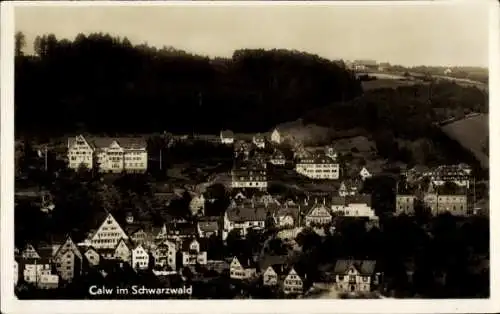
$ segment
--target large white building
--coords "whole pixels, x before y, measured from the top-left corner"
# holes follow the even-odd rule
[[[76,169],[83,165],[90,170],[98,164],[100,171],[109,172],[120,172],[124,171],[131,172],[145,172],[147,169],[148,157],[146,141],[142,138],[110,138],[106,137],[94,138],[86,138],[82,134],[68,140],[68,152],[69,168]]]
[[[296,172],[309,178],[314,179],[321,179],[334,180],[339,179],[340,173],[340,165],[332,159],[328,157],[324,156],[318,156],[314,157],[303,158],[299,159],[295,167]]]
[[[128,240],[128,236],[113,216],[110,213],[104,221],[103,221],[101,225],[93,235],[90,239],[91,246],[97,249],[114,249],[122,239]]]

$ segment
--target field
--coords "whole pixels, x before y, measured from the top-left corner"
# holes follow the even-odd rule
[[[484,168],[489,168],[489,157],[483,150],[483,145],[487,144],[489,136],[489,114],[482,114],[457,121],[446,125],[442,127],[443,132],[469,150],[474,154]]]

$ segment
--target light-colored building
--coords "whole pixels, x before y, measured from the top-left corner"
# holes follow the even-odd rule
[[[285,165],[286,161],[285,155],[279,150],[276,149],[271,156],[269,160],[270,163],[274,165]]]
[[[332,222],[332,216],[327,206],[323,204],[315,204],[306,215],[305,218],[305,225],[309,227],[311,226],[322,225],[326,225]]]
[[[149,268],[149,255],[147,251],[141,246],[143,245],[138,245],[133,249],[132,250],[132,267],[136,270],[144,270]]]
[[[360,170],[359,174],[362,180],[365,180],[372,177],[372,173],[365,167],[364,167]]]
[[[304,291],[304,283],[303,279],[299,275],[293,267],[292,267],[285,278],[283,282],[283,292],[286,294],[302,294]]]
[[[182,260],[183,266],[196,265],[196,264],[203,265],[207,265],[207,254],[206,247],[204,247],[204,241],[199,240],[195,239],[186,239],[182,244]]]
[[[276,128],[275,128],[272,133],[271,136],[271,142],[278,144],[281,144],[283,140],[283,138],[278,129]]]
[[[414,210],[415,204],[417,197],[414,195],[401,194],[397,194],[396,197],[396,209],[395,211],[397,215],[401,214],[412,215],[414,214]]]
[[[84,255],[86,258],[87,262],[90,267],[94,267],[99,265],[100,263],[100,256],[96,249],[92,247],[89,247],[85,250]]]
[[[129,263],[131,262],[131,250],[127,240],[121,239],[116,246],[114,250],[114,257],[116,260],[120,260],[124,262]]]
[[[112,249],[114,250],[119,241],[122,239],[128,240],[128,236],[112,215],[108,213],[108,215],[94,234],[90,237],[91,246],[97,249]]]
[[[440,194],[436,192],[432,192],[424,194],[424,203],[431,211],[432,215],[438,215],[442,213],[448,212],[456,216],[465,216],[471,214],[468,209],[467,195],[463,194]]]
[[[40,259],[40,256],[33,246],[34,245],[28,244],[27,244],[25,248],[21,253],[22,258],[25,259]]]
[[[295,167],[296,172],[309,178],[313,179],[334,180],[339,179],[340,173],[340,165],[336,162],[330,158],[325,156],[316,157],[308,158],[300,158]]]
[[[378,284],[378,276],[375,272],[376,261],[370,260],[337,260],[334,271],[335,279],[335,284],[338,291],[345,292],[369,292],[372,288],[372,284]]]
[[[203,194],[202,193],[198,195],[194,195],[191,200],[189,206],[192,214],[195,215],[201,214],[202,215],[204,214],[205,202],[205,198]]]
[[[300,206],[291,206],[287,204],[284,205],[284,206],[280,208],[276,214],[276,218],[277,226],[283,228],[292,228],[296,227],[300,225]]]
[[[343,197],[350,196],[354,196],[358,194],[361,188],[361,182],[360,182],[356,180],[345,180],[341,182],[338,192],[339,196]]]
[[[257,272],[256,266],[254,264],[252,260],[248,259],[242,259],[241,261],[236,257],[234,257],[230,265],[230,277],[231,279],[242,280],[246,280],[251,279],[251,278],[256,276]]]
[[[220,217],[218,216],[206,216],[200,218],[197,223],[198,233],[198,235],[202,238],[208,238],[212,236],[213,235],[219,235],[219,225]]]
[[[252,141],[254,145],[258,148],[265,148],[266,141],[265,137],[261,134],[257,134],[253,136]]]
[[[234,142],[234,133],[230,130],[224,130],[220,132],[220,139],[222,144],[233,144]]]
[[[173,241],[165,240],[156,246],[152,253],[154,258],[155,266],[159,265],[164,267],[165,266],[169,266],[172,270],[176,270],[176,254],[177,252],[176,245]]]
[[[443,186],[446,183],[453,183],[460,187],[464,187],[469,188],[471,179],[471,173],[472,171],[470,167],[466,165],[461,164],[459,165],[447,165],[438,167],[430,173],[430,179],[432,184],[437,187]]]
[[[257,204],[251,201],[247,203],[237,204],[233,201],[227,210],[224,216],[224,222],[223,239],[225,240],[228,233],[235,229],[239,231],[244,238],[251,229],[258,230],[262,230],[265,228],[266,218],[271,217],[274,211],[274,207],[263,204]]]
[[[360,195],[344,197],[333,197],[331,200],[331,213],[341,216],[356,217],[365,217],[372,218],[376,217],[374,209],[371,206],[371,195],[363,194]]]
[[[27,259],[22,261],[23,278],[26,283],[32,284],[40,288],[57,288],[59,284],[59,277],[52,273],[52,267],[50,261],[47,259]]]
[[[42,274],[39,279],[38,283],[38,287],[41,289],[53,289],[58,288],[59,284],[59,276],[54,274]]]
[[[86,168],[91,169],[97,165],[100,171],[118,173],[123,171],[132,172],[146,172],[148,165],[148,158],[147,145],[145,139],[141,138],[110,138],[106,137],[92,138],[79,135],[74,138],[68,138],[68,152],[69,168],[73,169],[77,169],[83,164]]]
[[[238,166],[233,169],[231,175],[232,175],[231,186],[233,188],[251,188],[264,190],[267,189],[268,184],[267,177],[267,171],[264,167],[249,165],[243,166]]]

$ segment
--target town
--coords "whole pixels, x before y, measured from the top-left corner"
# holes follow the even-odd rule
[[[370,141],[363,137],[335,140],[327,145],[305,146],[290,129],[277,127],[267,132],[251,134],[236,134],[229,130],[222,130],[216,135],[175,135],[165,132],[154,136],[102,137],[80,134],[42,144],[36,144],[21,140],[16,142],[16,229],[15,278],[16,292],[20,298],[53,297],[100,298],[89,288],[98,286],[127,288],[140,285],[153,289],[192,287],[192,294],[133,296],[151,298],[373,298],[400,297],[451,297],[453,293],[474,294],[487,278],[487,243],[488,231],[487,178],[465,163],[430,167],[392,162],[377,157]],[[458,279],[468,277],[468,291],[455,292]],[[445,257],[468,253],[447,267]]]

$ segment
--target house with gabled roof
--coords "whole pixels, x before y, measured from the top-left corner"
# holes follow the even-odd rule
[[[362,182],[359,180],[354,180],[348,179],[341,182],[338,192],[339,196],[343,197],[348,196],[354,196],[359,193],[362,187]]]
[[[160,243],[152,250],[152,254],[154,261],[155,266],[168,267],[173,270],[176,270],[176,260],[177,248],[174,242],[167,240],[165,240]]]
[[[258,148],[265,148],[266,139],[265,138],[262,134],[258,133],[259,134],[255,134],[252,139],[253,144]]]
[[[363,181],[367,179],[372,177],[372,173],[366,168],[368,167],[362,167],[362,168],[359,173],[359,175]]]
[[[322,204],[317,204],[312,207],[306,215],[305,218],[305,225],[309,227],[309,226],[322,225],[326,225],[332,222],[332,216],[329,209],[326,205]]]
[[[116,246],[114,250],[114,257],[115,259],[120,260],[124,262],[129,263],[131,262],[131,249],[132,245],[129,240],[121,239]]]
[[[64,281],[71,282],[75,276],[81,275],[83,266],[83,257],[79,249],[73,241],[69,235],[66,240],[63,244],[59,246],[57,250],[53,256],[56,271]]]
[[[271,136],[271,142],[273,142],[277,144],[281,144],[283,140],[283,136],[280,133],[277,127],[272,131]]]
[[[199,237],[204,238],[208,238],[212,236],[213,235],[219,235],[221,217],[217,216],[206,216],[200,218],[197,223],[198,233]]]
[[[281,256],[275,255],[273,256],[265,256],[259,263],[259,267],[262,272],[262,281],[263,285],[268,286],[278,286],[280,281],[284,278],[288,269],[286,264],[287,256]]]
[[[307,177],[311,179],[330,180],[334,180],[339,179],[340,173],[340,164],[329,157],[325,155],[321,154],[311,157],[299,158],[296,164],[295,169],[297,173]]]
[[[100,255],[95,248],[94,248],[90,246],[85,249],[84,253],[85,259],[86,257],[87,265],[90,267],[95,267],[99,265],[100,263],[101,256]]]
[[[193,266],[197,264],[202,265],[207,265],[207,243],[204,238],[198,239],[194,238],[192,239],[185,239],[182,243],[182,250],[181,252],[182,256],[182,260],[183,266]]]
[[[220,133],[220,139],[222,144],[233,144],[234,142],[234,133],[230,130],[222,130]]]
[[[287,274],[283,281],[283,292],[287,295],[299,295],[303,293],[305,289],[308,285],[307,277],[306,273],[302,271],[298,268],[292,266],[288,270]]]
[[[25,247],[21,254],[22,258],[25,259],[37,259],[41,258],[37,251],[35,249],[33,245],[28,243]]]
[[[224,231],[225,237],[232,230],[237,229],[244,238],[250,229],[263,230],[267,219],[274,216],[274,207],[270,207],[250,201],[249,203],[243,204],[239,204],[231,203],[224,216]]]
[[[372,260],[337,260],[334,271],[336,288],[340,291],[345,292],[370,292],[373,284],[378,284],[379,276],[375,271],[376,261]]]
[[[133,248],[131,252],[132,266],[135,270],[144,270],[149,268],[149,254],[140,244]]]
[[[237,280],[249,280],[257,275],[257,265],[252,259],[248,258],[239,258],[235,256],[232,261],[230,265],[230,278]]]
[[[277,149],[275,149],[273,153],[270,157],[269,162],[274,165],[285,165],[286,161],[286,158],[283,152]]]
[[[90,238],[91,245],[97,249],[112,249],[114,250],[119,241],[122,239],[128,240],[130,238],[128,236],[114,217],[109,213],[97,230]]]
[[[148,157],[146,140],[141,137],[123,137],[119,138],[101,137],[84,137],[82,134],[68,139],[68,152],[69,168],[73,169],[77,169],[83,164],[86,168],[91,169],[98,164],[100,171],[111,172],[120,172],[124,171],[131,172],[143,172],[147,170],[147,165]]]
[[[300,226],[300,206],[289,206],[288,204],[284,204],[286,205],[280,207],[276,214],[276,219],[277,225],[278,227],[287,228],[291,228]]]

